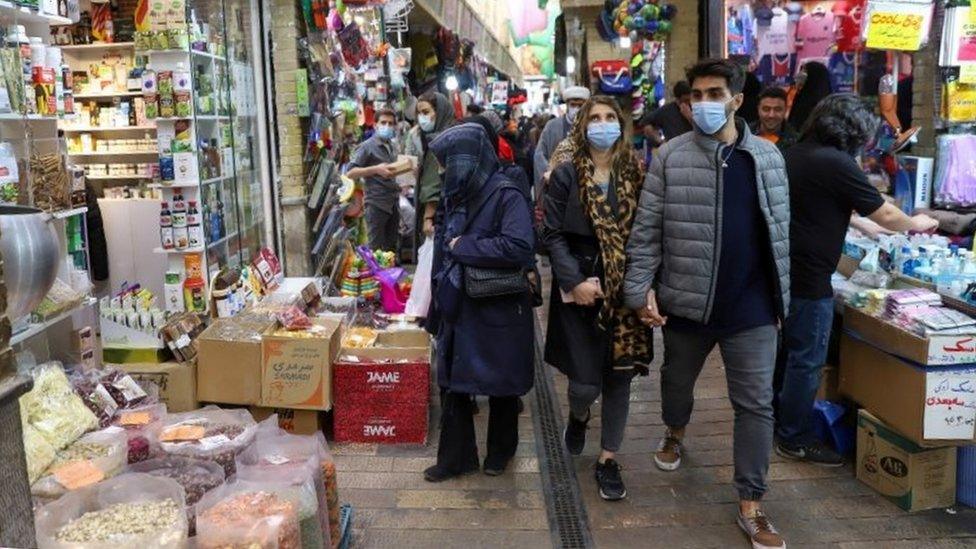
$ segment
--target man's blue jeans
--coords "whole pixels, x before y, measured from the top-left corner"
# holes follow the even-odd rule
[[[821,382],[822,367],[826,358],[834,311],[834,298],[811,300],[792,297],[790,305],[790,311],[783,330],[783,348],[786,358],[782,389],[779,395],[779,408],[777,434],[780,441],[789,445],[810,444],[812,432],[811,418],[815,397]]]

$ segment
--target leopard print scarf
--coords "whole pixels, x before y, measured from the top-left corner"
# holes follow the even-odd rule
[[[607,196],[593,180],[595,168],[587,147],[578,147],[573,152],[572,160],[578,176],[581,200],[599,241],[604,272],[604,292],[606,296],[599,316],[600,326],[612,333],[613,369],[635,369],[645,376],[647,372],[647,364],[650,360],[650,332],[640,321],[636,312],[623,306],[623,283],[626,266],[625,246],[630,234],[637,207],[643,179],[640,162],[632,152],[625,155],[616,155],[611,170],[617,201],[616,213]]]

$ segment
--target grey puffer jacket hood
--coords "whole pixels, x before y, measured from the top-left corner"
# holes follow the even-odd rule
[[[635,309],[646,306],[646,293],[652,288],[656,289],[659,308],[667,313],[706,324],[711,317],[722,241],[722,190],[719,152],[722,145],[716,138],[693,131],[668,141],[655,156],[645,180],[632,232],[627,245],[628,264],[624,286],[625,305]],[[755,163],[759,202],[767,224],[778,280],[780,318],[784,318],[789,302],[789,229],[790,219],[788,181],[783,158],[775,145],[752,134],[742,119],[737,121],[737,128],[742,136],[736,146],[750,155]]]

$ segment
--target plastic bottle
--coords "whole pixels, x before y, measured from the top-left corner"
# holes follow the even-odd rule
[[[31,70],[31,58],[30,41],[26,34],[25,26],[21,25],[10,25],[7,32],[6,43],[7,46],[18,50],[22,73],[22,85],[19,92],[11,94],[12,106],[22,112],[32,113],[30,105],[34,103]],[[19,102],[13,99],[19,97]]]
[[[200,216],[195,201],[189,201],[186,216],[189,246],[193,248],[203,247],[204,243],[204,237],[202,228],[200,224]]]
[[[161,202],[160,223],[161,246],[165,249],[172,249],[174,246],[172,222],[171,212],[168,208],[168,202]]]

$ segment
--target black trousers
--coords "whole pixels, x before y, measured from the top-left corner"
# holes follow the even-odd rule
[[[473,404],[470,394],[442,391],[441,397],[442,411],[440,426],[441,430],[438,448],[437,465],[455,474],[479,468],[478,451],[473,420]],[[518,397],[489,397],[489,418],[487,438],[487,459],[494,461],[506,461],[514,456],[518,443]]]

